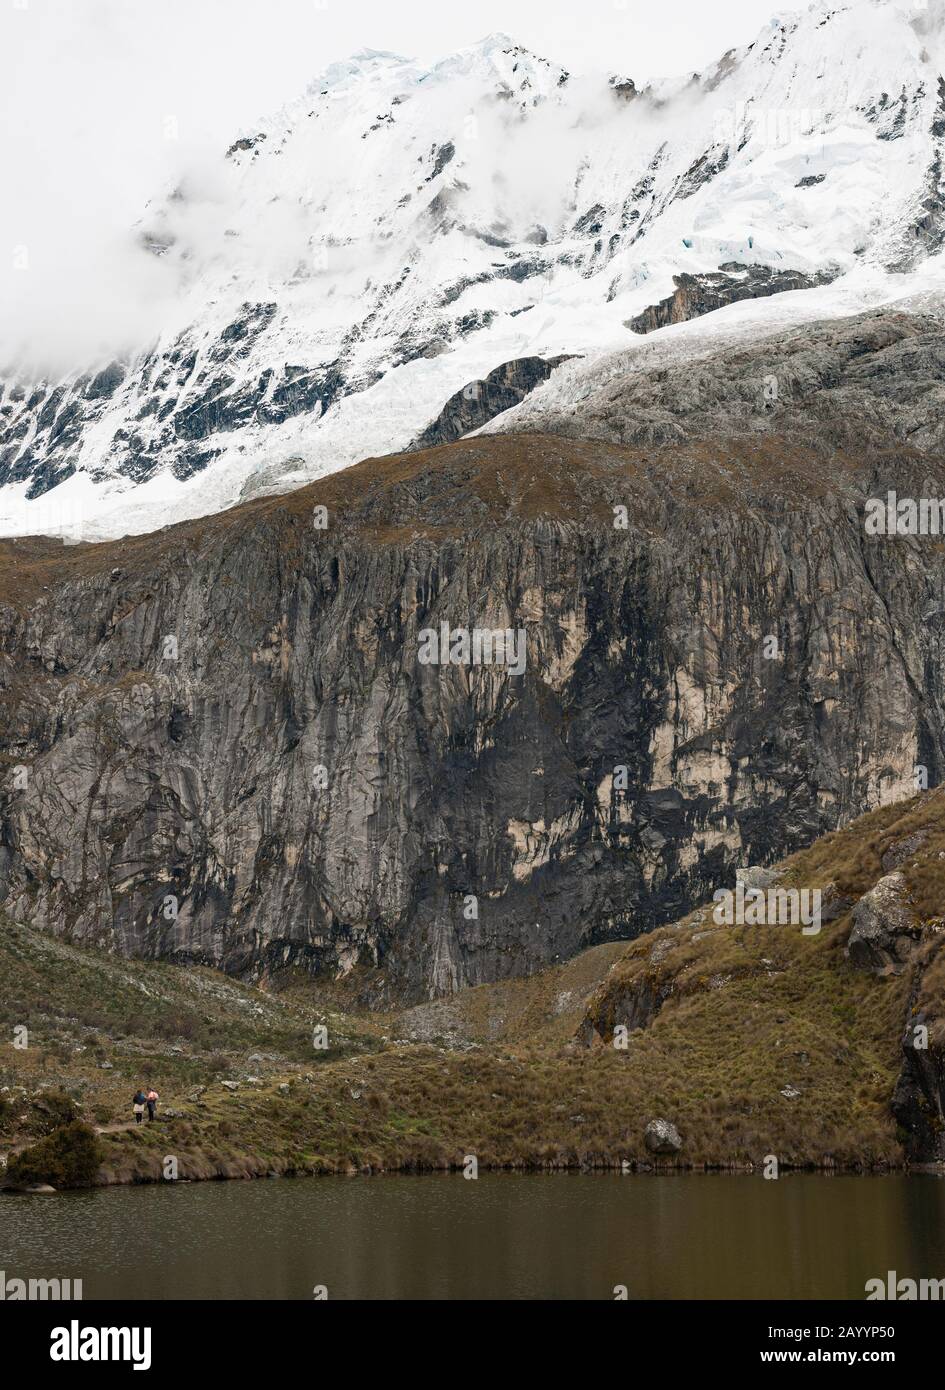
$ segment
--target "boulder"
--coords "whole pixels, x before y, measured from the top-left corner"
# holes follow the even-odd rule
[[[901,973],[921,931],[904,899],[906,886],[904,877],[899,871],[881,877],[870,891],[862,896],[853,909],[853,924],[845,951],[854,966],[884,975]]]
[[[644,1132],[644,1140],[646,1147],[651,1153],[675,1155],[681,1150],[683,1141],[676,1127],[670,1122],[661,1118],[657,1118],[648,1123]]]
[[[742,883],[747,891],[748,888],[765,890],[777,883],[781,876],[781,871],[777,869],[766,868],[761,866],[749,866],[736,869],[736,881]]]

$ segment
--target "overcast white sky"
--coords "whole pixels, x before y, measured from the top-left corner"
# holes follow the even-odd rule
[[[496,30],[573,70],[617,71],[638,81],[700,68],[729,48],[749,41],[777,10],[766,0],[473,0],[227,0],[0,0],[0,130],[4,163],[0,203],[0,352],[8,351],[12,333],[41,341],[74,328],[94,310],[96,283],[114,270],[115,242],[178,169],[210,150],[224,150],[238,133],[298,94],[327,64],[366,46],[433,61]],[[29,275],[12,269],[24,246],[29,254]]]

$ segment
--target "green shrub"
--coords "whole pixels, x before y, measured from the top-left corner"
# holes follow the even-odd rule
[[[33,1102],[34,1109],[38,1111],[42,1119],[41,1128],[46,1134],[50,1134],[57,1129],[70,1123],[77,1118],[76,1102],[62,1089],[43,1091]]]
[[[13,1186],[24,1187],[47,1184],[57,1188],[77,1188],[93,1186],[102,1158],[100,1146],[92,1127],[81,1121],[74,1120],[57,1129],[50,1135],[10,1158],[7,1170],[7,1182]]]

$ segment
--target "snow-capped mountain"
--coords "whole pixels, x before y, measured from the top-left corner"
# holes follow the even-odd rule
[[[298,100],[233,143],[214,168],[183,179],[132,231],[144,265],[158,263],[173,297],[161,337],[122,361],[82,364],[65,380],[34,381],[8,363],[0,396],[0,532],[119,535],[218,510],[245,497],[284,488],[415,441],[459,388],[516,358],[598,354],[644,342],[629,324],[675,291],[673,277],[766,266],[827,287],[789,292],[795,317],[846,312],[938,284],[945,226],[945,0],[856,0],[773,19],[752,45],[729,51],[704,72],[639,88],[628,74],[580,78],[496,35],[427,69],[393,54],[366,51],[328,69]]]

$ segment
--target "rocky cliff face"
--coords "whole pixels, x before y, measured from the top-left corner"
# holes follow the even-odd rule
[[[938,537],[865,535],[867,496],[945,494],[945,465],[886,434],[888,448],[851,450],[773,432],[740,433],[646,449],[545,435],[481,436],[431,450],[366,462],[283,498],[258,501],[209,520],[98,547],[11,540],[0,547],[3,780],[0,892],[10,916],[128,954],[213,962],[254,977],[292,963],[316,972],[361,973],[365,998],[419,998],[531,971],[595,942],[634,935],[704,899],[744,862],[768,862],[864,810],[909,793],[917,764],[937,784],[945,755],[945,565]],[[759,362],[741,360],[747,400]],[[850,400],[832,374],[821,396]],[[918,410],[901,364],[901,399]],[[909,360],[920,377],[925,357],[914,346]]]

